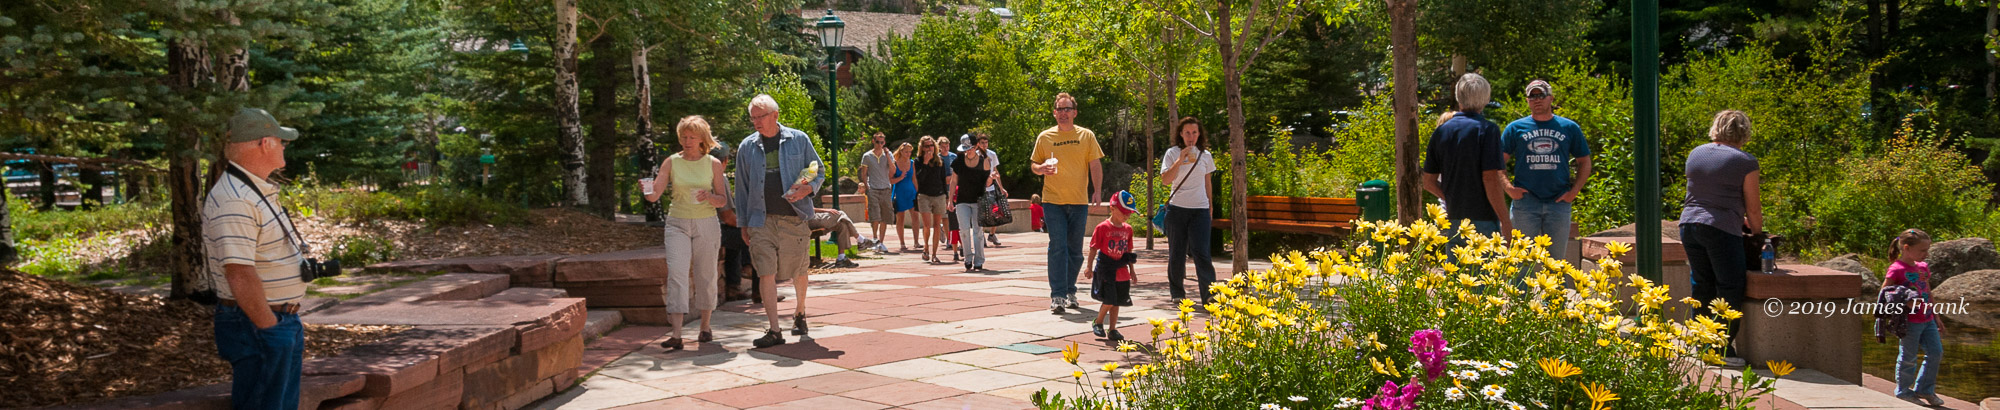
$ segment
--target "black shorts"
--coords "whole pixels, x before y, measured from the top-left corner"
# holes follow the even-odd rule
[[[1094,253],[1097,260],[1093,272],[1091,295],[1093,299],[1108,305],[1126,307],[1133,306],[1131,295],[1131,281],[1122,281],[1116,280],[1118,269],[1128,265],[1132,261],[1136,261],[1136,254],[1127,253],[1124,261],[1110,258],[1101,253]]]

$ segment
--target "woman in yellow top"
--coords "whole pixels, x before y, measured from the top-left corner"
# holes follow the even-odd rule
[[[670,351],[683,349],[684,316],[692,309],[700,313],[700,329],[698,342],[711,342],[710,314],[717,304],[717,263],[695,263],[695,261],[717,261],[722,239],[716,209],[728,205],[728,185],[721,162],[707,153],[719,144],[713,137],[708,123],[701,116],[687,116],[678,123],[677,132],[682,151],[660,164],[657,176],[646,189],[646,200],[655,202],[670,189],[673,195],[665,222],[665,252],[669,270],[666,283],[665,309],[669,315],[672,337],[660,345]]]

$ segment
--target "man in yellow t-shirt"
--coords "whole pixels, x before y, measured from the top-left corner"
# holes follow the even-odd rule
[[[1051,308],[1054,313],[1062,314],[1065,308],[1078,308],[1076,279],[1084,262],[1082,248],[1087,226],[1088,207],[1097,203],[1102,186],[1102,168],[1099,161],[1104,155],[1093,132],[1074,124],[1078,109],[1075,99],[1066,93],[1059,93],[1055,99],[1053,115],[1058,125],[1039,133],[1031,156],[1033,173],[1044,176],[1042,197],[1045,211],[1044,221],[1049,236],[1048,273],[1051,289]]]

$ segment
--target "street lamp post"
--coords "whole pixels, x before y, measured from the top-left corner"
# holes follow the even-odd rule
[[[841,141],[841,126],[837,106],[837,97],[838,85],[837,70],[841,60],[841,38],[845,23],[828,8],[825,15],[814,24],[827,53],[827,91],[829,111],[828,125],[830,162],[830,174],[833,187],[832,203],[833,209],[840,210],[839,178],[841,169],[839,164]]]

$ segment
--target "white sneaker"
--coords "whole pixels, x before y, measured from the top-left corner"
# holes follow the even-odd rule
[[[1071,294],[1066,297],[1067,303],[1067,307],[1072,308],[1080,308],[1078,300],[1075,294]]]

